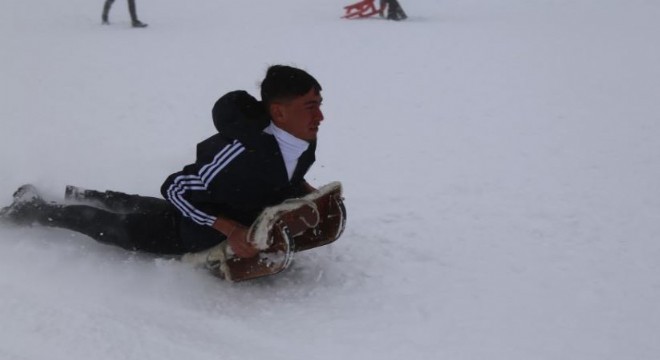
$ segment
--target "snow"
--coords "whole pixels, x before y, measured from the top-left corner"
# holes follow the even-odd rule
[[[0,6],[0,165],[0,205],[10,204],[12,192],[22,183],[34,183],[53,200],[62,198],[65,184],[157,196],[163,179],[193,159],[195,144],[214,132],[210,115],[213,102],[224,93],[241,88],[258,95],[258,84],[270,64],[283,63],[306,68],[322,82],[326,120],[322,123],[317,161],[307,180],[318,186],[337,180],[343,183],[349,220],[343,237],[332,245],[298,254],[291,269],[274,277],[232,285],[179,262],[122,251],[60,229],[0,227],[0,359],[414,359],[591,360],[660,358],[660,241],[660,143],[660,48],[660,3],[648,0],[400,0],[410,18],[403,22],[341,19],[343,0],[172,1],[138,0],[138,12],[148,29],[130,29],[125,3],[117,0],[110,15],[112,26],[100,26],[101,1],[3,0]]]

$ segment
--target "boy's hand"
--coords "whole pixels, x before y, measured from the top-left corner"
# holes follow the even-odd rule
[[[259,252],[259,250],[254,248],[248,241],[247,238],[248,229],[241,225],[237,225],[234,229],[229,235],[227,239],[228,243],[235,255],[242,258],[250,258],[256,256]]]
[[[229,219],[218,216],[213,226],[213,228],[222,233],[227,237],[228,243],[235,255],[242,258],[248,258],[256,256],[260,250],[254,248],[247,240],[247,236],[248,228],[237,222]]]

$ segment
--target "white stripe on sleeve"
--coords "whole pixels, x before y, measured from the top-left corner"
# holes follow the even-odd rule
[[[208,189],[208,186],[222,169],[226,167],[236,157],[245,150],[244,146],[236,139],[232,144],[229,144],[220,150],[209,164],[204,165],[196,175],[180,175],[176,177],[166,192],[168,198],[181,212],[183,216],[191,218],[196,224],[212,226],[216,219],[216,217],[205,213],[195,207],[184,198],[185,193],[189,191],[204,191]]]

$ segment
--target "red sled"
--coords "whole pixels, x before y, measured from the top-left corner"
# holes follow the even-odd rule
[[[364,18],[370,17],[380,13],[380,9],[377,8],[375,4],[375,0],[363,0],[361,1],[344,7],[345,13],[346,14],[342,17],[347,19]]]
[[[214,275],[229,281],[238,282],[276,274],[285,270],[291,263],[295,252],[306,250],[332,243],[340,237],[345,227],[346,215],[345,207],[343,203],[341,182],[333,182],[302,198],[290,199],[281,204],[265,209],[255,221],[248,231],[248,239],[254,247],[261,250],[257,256],[250,258],[236,257],[225,241],[218,245],[202,252],[186,254],[181,259],[182,261],[205,267]]]

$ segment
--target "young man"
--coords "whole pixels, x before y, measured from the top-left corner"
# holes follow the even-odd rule
[[[138,20],[136,9],[135,0],[128,0],[128,8],[132,23],[132,27],[139,28],[144,28],[148,26],[148,25]],[[107,25],[109,24],[109,12],[111,7],[115,0],[105,0],[102,16],[102,24]]]
[[[286,199],[304,196],[314,190],[303,178],[315,160],[316,138],[323,115],[321,111],[321,87],[317,80],[303,70],[287,66],[276,65],[269,68],[261,86],[261,103],[244,91],[229,92],[216,102],[212,114],[218,133],[198,144],[196,161],[166,179],[161,188],[165,200],[109,191],[104,192],[68,187],[65,193],[66,204],[49,203],[43,200],[32,185],[24,185],[16,191],[12,205],[0,210],[0,219],[19,225],[38,224],[69,229],[83,233],[101,242],[112,244],[131,250],[163,254],[179,254],[200,251],[226,241],[238,257],[252,257],[258,253],[247,240],[247,230],[264,208],[282,203]]]

